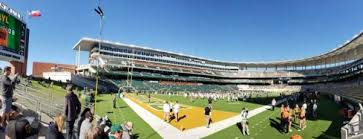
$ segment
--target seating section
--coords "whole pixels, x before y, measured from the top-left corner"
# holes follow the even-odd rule
[[[72,75],[72,84],[73,84],[80,87],[84,88],[85,87],[93,89],[97,88],[96,87],[96,79],[91,77],[89,77],[78,75]],[[110,92],[118,90],[118,87],[116,86],[114,86],[114,84],[110,82],[105,79],[100,79],[98,83],[98,87],[99,91],[104,92]]]
[[[235,85],[227,85],[207,84],[201,84],[193,83],[195,84],[177,83],[166,83],[155,81],[149,81],[133,80],[130,84],[135,90],[140,91],[156,91],[160,92],[164,91],[169,92],[167,91],[178,92],[228,92],[237,91],[238,89],[239,88]],[[127,86],[127,81],[113,80],[113,82],[118,83],[122,86]]]

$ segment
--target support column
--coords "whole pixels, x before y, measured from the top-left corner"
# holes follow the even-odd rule
[[[80,44],[78,51],[78,61],[77,65],[78,63],[77,67],[81,66],[80,65],[80,61],[81,53],[80,55],[81,50],[80,52],[81,46]]]

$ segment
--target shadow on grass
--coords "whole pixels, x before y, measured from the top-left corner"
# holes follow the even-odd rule
[[[115,108],[119,109],[128,108],[126,107],[128,106],[120,106]]]
[[[318,119],[321,120],[332,121],[332,122],[327,130],[323,132],[322,133],[319,137],[313,137],[317,139],[336,138],[340,138],[340,130],[343,125],[344,118],[340,115],[339,114],[339,109],[343,108],[339,105],[335,104],[335,102],[331,101],[322,101],[318,108]],[[314,120],[316,120],[315,118]]]
[[[101,99],[97,99],[96,102],[99,103],[97,102],[102,102],[106,100]]]
[[[240,122],[239,122],[237,123],[236,124],[236,125],[241,133],[242,134],[243,134],[243,130],[242,126]]]
[[[276,129],[278,132],[283,133],[283,131],[282,131],[280,122],[279,122],[275,119],[269,118],[270,122],[270,126]]]
[[[139,138],[139,134],[137,133],[135,134],[133,134],[131,135],[131,139],[138,139]]]
[[[156,135],[158,135],[158,133],[157,132],[153,132],[153,133],[149,135],[146,137],[145,136],[146,139],[151,138]],[[135,139],[137,138],[133,138],[131,139]]]

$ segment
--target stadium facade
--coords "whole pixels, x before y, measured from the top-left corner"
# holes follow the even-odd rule
[[[363,33],[360,33],[339,47],[329,52],[316,56],[301,59],[293,60],[269,62],[229,62],[214,60],[149,48],[138,46],[102,40],[99,51],[99,39],[83,38],[72,48],[76,51],[77,57],[76,63],[78,73],[86,75],[95,75],[97,68],[97,61],[101,66],[100,71],[106,75],[120,78],[130,76],[131,72],[133,78],[139,79],[162,80],[183,81],[190,82],[234,84],[274,84],[278,83],[291,84],[314,83],[332,81],[338,77],[346,76],[353,71],[361,70],[363,67],[362,63],[363,51]],[[89,52],[89,64],[84,65],[80,65],[80,51]]]

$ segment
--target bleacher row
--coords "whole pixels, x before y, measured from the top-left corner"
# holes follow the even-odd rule
[[[71,79],[72,77],[71,83],[75,85],[82,88],[87,87],[87,88],[95,90],[96,86],[95,78],[85,76],[77,75],[73,75],[73,73]],[[111,85],[113,84],[107,81],[108,80],[100,79],[98,83],[99,83],[99,91],[104,92],[109,92],[113,91],[118,90],[118,87]]]
[[[189,66],[171,65],[159,63],[146,62],[137,60],[129,61],[130,65],[120,65],[120,60],[108,59],[107,62],[108,67],[112,69],[116,69],[122,67],[132,66],[134,68],[153,70],[165,71],[179,73],[186,73],[196,75],[204,75],[213,77],[242,78],[264,78],[269,77],[273,78],[284,77],[299,77],[316,76],[338,74],[345,72],[350,69],[355,68],[363,63],[363,59],[361,59],[348,63],[341,65],[334,65],[336,66],[322,68],[323,66],[317,69],[313,68],[313,69],[305,69],[301,67],[294,69],[276,70],[278,71],[272,70],[267,70],[267,68],[264,70],[258,70],[254,71],[252,67],[251,70],[239,70],[241,71],[233,70],[216,70],[205,68],[191,67]]]
[[[161,92],[230,92],[237,91],[238,87],[235,85],[227,85],[207,84],[192,85],[188,84],[160,84],[159,82],[155,81],[150,81],[132,80],[131,84],[133,88],[137,91],[149,91],[156,92],[154,91]],[[117,84],[122,87],[127,86],[127,81],[113,80],[112,81],[116,84]]]
[[[319,87],[313,87],[317,90],[318,90],[322,92],[327,92],[339,95],[339,96],[343,96],[352,99],[354,99],[361,102],[362,100],[363,102],[363,84],[357,83],[352,83],[350,84],[331,84],[319,85],[321,86],[315,85]]]

